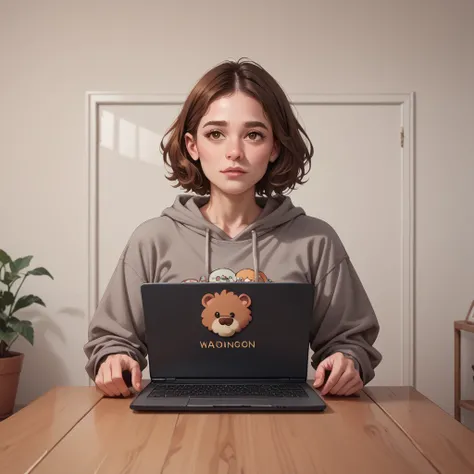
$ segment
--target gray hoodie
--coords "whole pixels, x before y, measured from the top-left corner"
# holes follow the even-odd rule
[[[199,209],[209,198],[190,195],[179,195],[171,207],[164,210],[161,216],[148,220],[137,227],[124,249],[89,327],[89,340],[84,349],[88,359],[86,371],[93,380],[101,363],[108,354],[125,353],[138,361],[143,371],[146,366],[147,344],[141,298],[141,284],[147,282],[255,281],[255,275],[259,275],[259,281],[278,282],[311,282],[315,287],[314,307],[309,343],[313,351],[312,364],[315,369],[319,362],[334,352],[343,352],[355,361],[365,384],[374,377],[374,368],[381,362],[381,355],[373,346],[379,332],[379,325],[372,306],[341,241],[331,226],[319,219],[309,216],[299,207],[295,207],[289,197],[256,198],[262,210],[258,219],[233,239],[204,218]]]

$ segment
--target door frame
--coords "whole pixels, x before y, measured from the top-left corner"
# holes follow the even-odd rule
[[[300,105],[361,105],[378,106],[383,105],[398,106],[400,110],[400,157],[402,165],[402,179],[400,185],[400,197],[402,201],[401,237],[402,241],[402,290],[401,294],[402,306],[402,372],[401,376],[403,385],[415,386],[415,352],[414,348],[415,314],[414,310],[415,292],[415,280],[414,276],[415,264],[414,244],[415,240],[415,188],[414,173],[415,145],[414,135],[415,93],[405,93],[357,94],[288,94],[290,101],[296,108]],[[87,341],[89,324],[99,302],[98,277],[98,163],[99,144],[100,107],[108,105],[182,105],[187,97],[183,94],[127,93],[120,92],[86,92],[86,117],[87,151],[89,167],[88,181],[88,311],[86,333]]]

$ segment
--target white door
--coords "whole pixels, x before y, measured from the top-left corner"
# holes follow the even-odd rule
[[[307,213],[323,219],[333,226],[341,238],[368,294],[380,321],[381,330],[375,347],[383,354],[383,361],[376,370],[376,377],[371,383],[377,385],[403,385],[403,351],[407,347],[403,338],[402,287],[402,163],[400,136],[400,108],[392,105],[298,105],[298,112],[316,149],[308,182],[293,193],[293,202],[303,206]]]
[[[369,295],[381,323],[381,331],[376,346],[384,357],[372,385],[399,385],[411,383],[411,314],[409,302],[410,269],[407,245],[410,229],[405,225],[410,204],[407,200],[407,155],[401,147],[400,128],[407,115],[400,101],[385,101],[375,98],[365,102],[349,98],[330,99],[320,95],[317,99],[294,99],[294,106],[313,143],[315,151],[308,183],[291,194],[294,204],[303,206],[307,213],[329,222],[339,234]],[[97,170],[97,177],[92,172],[91,205],[92,215],[91,240],[93,248],[91,263],[91,311],[103,293],[127,239],[138,224],[161,213],[162,209],[171,204],[178,192],[164,177],[164,169],[158,146],[165,131],[175,118],[180,108],[179,100],[168,99],[164,101],[158,96],[146,97],[147,104],[137,103],[136,97],[126,95],[118,97],[91,97],[92,108],[98,109],[98,148],[91,147],[92,167]],[[91,131],[95,128],[92,109]],[[148,369],[143,376],[149,377]]]

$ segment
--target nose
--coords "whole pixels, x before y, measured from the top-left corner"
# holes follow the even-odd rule
[[[232,324],[233,320],[231,317],[221,317],[220,319],[219,317],[219,322],[221,325],[230,326]]]
[[[226,153],[226,158],[233,161],[237,160],[242,158],[243,153],[242,148],[239,141],[234,141],[229,148]]]
[[[232,161],[235,161],[241,158],[241,153],[237,150],[233,149],[235,150],[229,151],[231,152],[226,153],[226,158]]]

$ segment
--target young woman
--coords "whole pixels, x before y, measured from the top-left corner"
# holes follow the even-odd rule
[[[176,120],[161,143],[165,163],[171,168],[169,179],[193,194],[183,194],[159,216],[138,226],[126,246],[90,325],[89,340],[84,349],[89,360],[86,366],[88,374],[105,394],[110,396],[131,395],[122,375],[123,371],[130,371],[132,384],[136,390],[141,390],[141,372],[146,365],[147,346],[141,302],[140,285],[145,282],[240,281],[255,280],[285,282],[311,282],[315,287],[314,314],[309,338],[314,353],[312,363],[316,370],[314,384],[323,394],[350,395],[358,391],[374,377],[374,370],[382,356],[373,346],[379,331],[379,325],[368,297],[336,232],[324,221],[306,215],[303,209],[295,206],[284,194],[303,182],[310,166],[313,149],[311,142],[295,117],[285,94],[272,76],[256,63],[242,60],[224,62],[206,73],[193,88]]]

